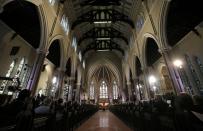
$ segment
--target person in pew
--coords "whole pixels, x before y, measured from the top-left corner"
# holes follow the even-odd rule
[[[193,109],[194,105],[192,97],[188,94],[186,93],[182,93],[178,96],[177,97],[175,101],[175,103],[176,109],[175,107],[176,112],[175,110],[176,120],[176,124],[177,124],[179,128],[178,130],[181,130],[190,131],[194,129],[195,129],[195,125],[201,125],[203,124],[198,117],[196,117],[193,113]]]
[[[55,109],[56,107],[56,117],[61,117],[63,115],[65,108],[63,104],[63,99],[61,98],[60,97],[57,101],[56,105]]]
[[[35,114],[40,115],[45,115],[50,113],[50,109],[51,103],[52,102],[50,98],[46,97],[48,98],[45,98],[42,104],[38,107],[34,109]]]
[[[192,110],[199,113],[203,114],[203,97],[201,96],[196,96],[198,95],[194,96],[193,95],[194,105]]]
[[[29,99],[30,95],[31,94],[29,90],[25,89],[21,91],[20,91],[18,96],[17,99],[14,100],[9,104],[4,107],[3,106],[2,113],[5,115],[16,117],[18,113],[25,109],[27,105],[26,104],[27,99]]]

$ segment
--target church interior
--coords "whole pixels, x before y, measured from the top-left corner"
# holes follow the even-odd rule
[[[0,122],[0,131],[156,131],[203,131],[203,12],[201,0],[190,1],[182,0],[0,0]]]

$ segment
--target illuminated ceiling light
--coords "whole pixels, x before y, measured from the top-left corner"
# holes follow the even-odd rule
[[[183,62],[180,60],[178,59],[174,61],[173,64],[177,67],[182,68]]]
[[[108,24],[112,23],[112,21],[94,21],[94,24]]]
[[[110,40],[112,38],[96,38],[96,40]]]
[[[154,76],[150,76],[149,78],[149,82],[153,84],[154,83],[156,82],[156,78]]]

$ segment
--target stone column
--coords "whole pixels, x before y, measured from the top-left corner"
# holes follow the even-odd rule
[[[129,101],[130,102],[132,98],[132,88],[131,90],[132,86],[131,88],[131,82],[127,82],[128,95]]]
[[[76,90],[75,94],[76,92],[75,97],[75,101],[80,102],[80,95],[81,83],[76,83]]]
[[[148,69],[147,66],[144,70],[143,68],[143,75],[144,79],[143,77],[144,82],[144,86],[145,94],[144,92],[145,98],[149,100],[151,98],[150,91],[150,86],[148,81],[148,77],[149,73],[148,74]]]
[[[71,93],[70,97],[71,99],[69,100],[73,101],[75,99],[73,98],[74,96],[73,92],[74,94],[74,79],[75,78],[71,77],[69,79],[69,84],[71,87],[71,91],[70,95]]]
[[[169,53],[169,49],[163,49],[158,51],[161,53],[165,63],[168,70],[169,76],[171,80],[174,90],[175,95],[176,94],[179,94],[181,91],[181,86],[180,82],[181,82],[179,78],[176,74],[175,69],[170,59]]]
[[[58,91],[57,98],[59,98],[63,97],[64,83],[65,70],[64,70],[60,68],[56,69],[58,70],[57,74],[58,72]]]
[[[133,92],[132,93],[133,97],[133,101],[136,101],[138,97],[137,98],[138,92],[136,87],[137,83],[138,80],[136,79],[137,78],[133,79],[132,83],[133,81],[132,86]]]
[[[27,89],[31,90],[31,95],[34,96],[36,91],[38,82],[39,82],[39,78],[41,74],[41,72],[44,62],[46,56],[46,52],[42,50],[38,49],[37,52],[37,56],[35,60],[34,65],[32,69],[32,71],[28,82]]]

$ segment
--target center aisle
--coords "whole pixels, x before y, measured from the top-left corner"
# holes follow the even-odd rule
[[[76,131],[133,131],[128,127],[118,118],[113,114],[109,111],[107,110],[105,111],[99,111],[95,114],[79,127]]]

